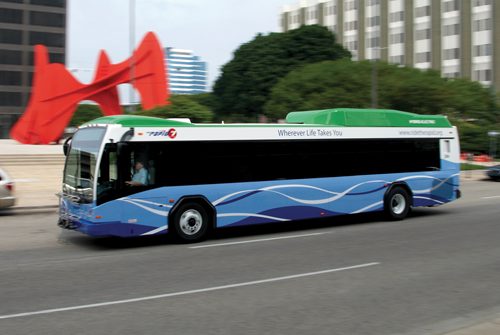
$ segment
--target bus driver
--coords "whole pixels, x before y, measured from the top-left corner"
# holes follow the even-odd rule
[[[148,173],[146,169],[144,168],[144,164],[140,161],[136,161],[135,166],[135,171],[132,177],[132,181],[126,181],[125,183],[130,186],[146,186],[147,184],[148,177]]]

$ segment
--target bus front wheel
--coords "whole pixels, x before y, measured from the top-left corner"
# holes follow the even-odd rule
[[[182,205],[177,209],[173,218],[173,223],[175,235],[184,242],[197,242],[203,239],[207,234],[209,227],[209,217],[204,207],[197,203],[187,203]]]
[[[410,211],[411,207],[411,201],[409,193],[404,188],[400,187],[394,187],[386,194],[384,204],[386,214],[389,219],[394,220],[402,220],[407,216]]]

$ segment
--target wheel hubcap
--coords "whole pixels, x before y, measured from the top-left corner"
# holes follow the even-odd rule
[[[391,208],[393,212],[393,213],[398,214],[398,215],[403,213],[406,207],[406,200],[403,195],[399,194],[395,194],[392,198],[391,203]]]
[[[193,235],[199,232],[202,227],[203,221],[201,214],[197,210],[189,209],[182,214],[180,218],[180,227],[183,233],[187,235]]]

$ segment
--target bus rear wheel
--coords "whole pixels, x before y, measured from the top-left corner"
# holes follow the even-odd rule
[[[404,188],[400,187],[394,187],[386,194],[384,204],[385,209],[385,213],[388,218],[392,220],[401,220],[405,218],[409,214],[411,207],[411,201],[409,193]]]
[[[207,212],[204,207],[197,203],[187,203],[180,206],[176,211],[173,217],[173,226],[175,235],[183,242],[190,243],[201,241],[206,237],[209,227],[209,217]]]

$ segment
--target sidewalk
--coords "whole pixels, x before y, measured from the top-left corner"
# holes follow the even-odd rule
[[[62,145],[19,145],[16,141],[10,140],[0,140],[0,167],[5,170],[14,181],[14,194],[17,198],[16,207],[34,207],[57,206],[59,200],[54,194],[60,192],[64,165]],[[16,157],[23,158],[22,160],[15,159]]]
[[[20,145],[17,141],[8,139],[2,139],[0,142],[0,155],[31,155],[35,154],[46,155],[63,155],[63,150],[61,144],[47,145]]]

